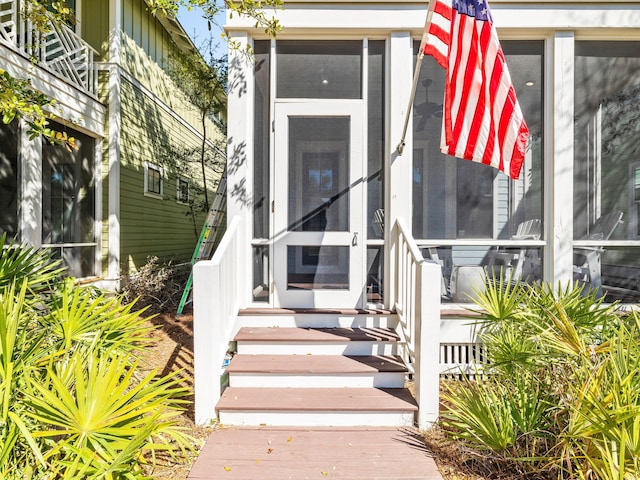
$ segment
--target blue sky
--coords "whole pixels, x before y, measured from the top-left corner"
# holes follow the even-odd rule
[[[203,19],[201,11],[195,8],[190,12],[185,8],[181,7],[178,14],[178,19],[186,32],[191,38],[196,46],[199,47],[210,37],[219,45],[215,53],[215,57],[221,57],[227,53],[227,46],[225,41],[221,39],[222,29],[212,23],[210,32],[208,29],[207,21]],[[224,15],[220,14],[219,24],[224,24]]]

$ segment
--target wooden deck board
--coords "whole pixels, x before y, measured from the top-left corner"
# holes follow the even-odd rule
[[[259,355],[237,355],[231,361],[226,373],[287,373],[326,374],[388,372],[407,372],[407,368],[399,356],[351,356],[329,355]]]
[[[244,327],[239,330],[234,339],[236,342],[279,342],[343,342],[348,341],[395,342],[399,340],[397,333],[393,329],[385,328],[320,328],[270,327]]]
[[[351,315],[392,315],[396,313],[395,311],[384,309],[356,309],[334,308],[270,308],[252,307],[239,310],[239,315],[241,316],[252,315],[276,315],[299,314],[328,314]]]
[[[273,388],[228,387],[223,393],[216,407],[218,410],[233,411],[261,411],[265,410],[274,411],[417,411],[417,404],[407,389],[397,388],[290,388],[283,389]]]
[[[359,427],[341,428],[241,427],[216,430],[209,437],[189,475],[188,480],[207,479],[211,480],[226,479],[232,480],[337,479],[385,480],[442,480],[434,461],[417,431],[411,428],[373,428]]]

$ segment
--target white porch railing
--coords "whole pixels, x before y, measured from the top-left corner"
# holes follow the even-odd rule
[[[43,34],[30,22],[25,19],[21,12],[23,5],[19,0],[0,0],[0,42],[8,45],[28,57],[34,59],[39,66],[48,70],[86,92],[96,95],[97,89],[97,80],[94,56],[97,52],[87,43],[78,36],[68,26],[51,21],[48,22],[48,32]]]
[[[200,261],[193,266],[194,330],[194,367],[195,401],[195,422],[200,425],[210,424],[216,417],[215,407],[221,395],[221,368],[229,343],[232,339],[234,322],[240,308],[240,278],[242,269],[238,267],[241,253],[240,236],[240,217],[236,216],[231,221],[211,260]]]
[[[441,266],[434,262],[425,261],[403,219],[399,217],[392,232],[392,242],[395,246],[395,270],[392,274],[395,296],[394,306],[399,318],[398,333],[403,341],[403,360],[413,368],[416,400],[419,406],[417,422],[420,428],[427,428],[437,420],[439,407],[440,341],[439,337],[440,325]]]

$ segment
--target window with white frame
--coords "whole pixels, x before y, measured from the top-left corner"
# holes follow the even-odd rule
[[[144,170],[144,195],[158,198],[162,198],[163,192],[163,168],[154,164],[146,162]]]
[[[176,182],[176,201],[181,204],[188,204],[190,197],[190,181],[186,178],[178,175]]]

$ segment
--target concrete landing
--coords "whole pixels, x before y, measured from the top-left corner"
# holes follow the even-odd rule
[[[338,479],[387,480],[443,480],[419,433],[412,428],[340,427],[234,427],[217,429],[210,435],[187,479],[270,480]]]

